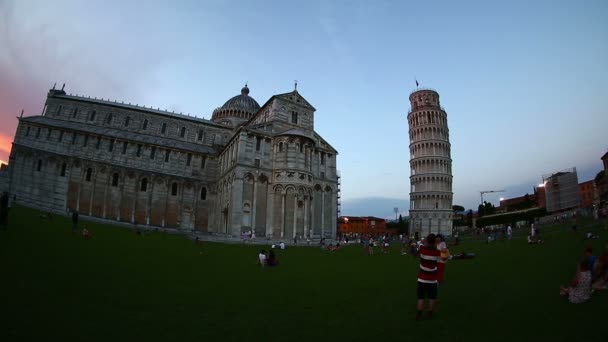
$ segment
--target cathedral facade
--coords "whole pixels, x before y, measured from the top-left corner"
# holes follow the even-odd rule
[[[74,211],[84,215],[134,224],[236,236],[245,231],[254,231],[258,237],[268,237],[273,239],[334,237],[336,233],[338,184],[336,165],[337,151],[314,131],[314,108],[297,90],[272,96],[262,107],[250,95],[247,86],[212,113],[211,120],[135,105],[88,97],[75,96],[54,88],[48,92],[42,116],[20,116],[9,161],[9,191],[18,203],[56,212]]]

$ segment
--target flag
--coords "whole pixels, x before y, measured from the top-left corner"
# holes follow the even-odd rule
[[[416,79],[415,81],[417,88],[419,85],[419,83]]]

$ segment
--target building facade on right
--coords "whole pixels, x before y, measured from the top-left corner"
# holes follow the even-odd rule
[[[543,184],[545,189],[546,203],[546,208],[548,212],[553,212],[577,208],[580,206],[581,202],[579,186],[577,172],[575,167],[572,168],[543,176]]]
[[[439,95],[436,91],[428,89],[419,89],[410,94],[409,98],[411,106],[408,116],[410,143],[410,164],[411,172],[410,181],[411,185],[410,200],[410,233],[418,232],[423,236],[430,233],[452,234],[453,217],[452,204],[453,197],[452,188],[452,170],[451,147],[449,140],[449,132],[446,112],[440,105]]]

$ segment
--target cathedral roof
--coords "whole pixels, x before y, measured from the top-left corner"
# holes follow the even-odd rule
[[[190,151],[203,154],[216,154],[216,149],[209,146],[158,136],[143,134],[101,126],[70,121],[61,120],[50,118],[43,116],[32,116],[20,118],[21,121],[61,129],[74,130],[93,135],[99,135],[113,138],[123,140],[133,141],[142,143],[155,145],[167,148],[171,148]]]
[[[241,94],[233,97],[226,102],[223,106],[214,111],[227,110],[237,110],[242,111],[253,114],[259,110],[260,106],[255,99],[249,96],[249,88],[246,86],[241,89]]]

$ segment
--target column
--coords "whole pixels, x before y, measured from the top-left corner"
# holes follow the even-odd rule
[[[134,224],[135,222],[135,212],[138,200],[140,187],[141,178],[138,178],[138,175],[135,176],[136,180],[135,182],[134,197],[133,204],[131,214],[131,223]]]
[[[231,221],[229,225],[231,228],[230,234],[236,237],[240,236],[242,228],[242,219],[243,197],[243,179],[238,178],[233,181],[231,189],[232,199],[230,205],[229,217]]]
[[[298,212],[297,199],[298,199],[296,195],[294,193],[294,205],[293,224],[293,234],[292,238],[295,238],[296,234],[297,222],[297,210]]]
[[[95,193],[95,186],[97,183],[97,175],[99,172],[99,166],[95,168],[95,175],[93,175],[90,177],[94,180],[90,183],[94,183],[93,184],[91,188],[91,194],[89,198],[89,216],[92,216],[93,212],[93,201]]]
[[[333,192],[331,197],[332,203],[331,207],[332,209],[331,217],[332,217],[331,227],[332,238],[336,238],[337,228],[337,218],[338,220],[337,213],[337,193],[336,191],[336,196],[333,196]]]
[[[150,214],[152,198],[153,193],[155,185],[155,180],[154,176],[151,176],[150,179],[148,198],[146,205],[146,225],[150,225]]]
[[[163,229],[166,225],[166,218],[168,209],[169,193],[168,185],[170,182],[170,181],[163,179],[163,185],[165,188],[165,206],[161,222],[161,227],[163,227]]]
[[[281,232],[280,237],[283,238],[285,233],[285,215],[286,195],[284,192],[282,195],[281,214]]]
[[[273,222],[273,218],[274,196],[274,191],[270,185],[270,183],[268,187],[267,208],[266,226],[266,230],[265,234],[267,238],[268,237],[272,234]]]
[[[308,196],[305,196],[303,201],[304,205],[304,216],[303,221],[304,219],[303,238],[305,239],[306,236],[308,236],[308,207],[309,209],[308,200]]]
[[[309,231],[309,235],[311,239],[314,233],[314,204],[313,197],[311,194],[309,201],[310,199],[310,216],[311,222]]]
[[[108,168],[109,171],[106,183],[106,187],[105,185],[104,190],[103,209],[102,218],[106,219],[106,210],[107,196],[108,190],[111,185],[111,179],[113,172]]]
[[[322,238],[325,237],[325,190],[322,189],[322,193],[321,212],[321,236]]]
[[[251,229],[254,233],[256,229],[256,205],[257,183],[257,179],[253,179],[254,185],[253,190],[252,209],[251,219],[252,221],[251,225]]]

